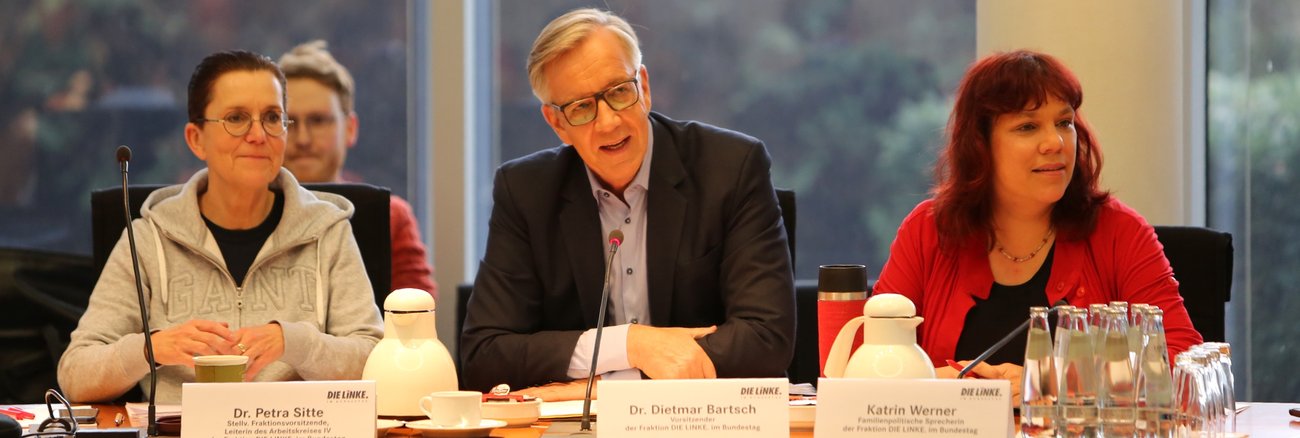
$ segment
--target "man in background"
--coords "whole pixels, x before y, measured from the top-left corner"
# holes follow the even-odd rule
[[[287,79],[288,117],[294,121],[288,131],[284,167],[288,168],[299,181],[305,183],[343,182],[342,171],[349,149],[355,146],[358,133],[358,118],[354,110],[354,81],[347,69],[330,54],[324,41],[317,40],[298,45],[280,58],[279,63]],[[390,197],[390,227],[392,251],[392,289],[413,288],[428,291],[436,300],[437,286],[432,277],[433,269],[428,261],[410,205],[396,194]]]

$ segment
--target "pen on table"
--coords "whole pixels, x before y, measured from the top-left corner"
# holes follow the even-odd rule
[[[960,372],[965,368],[962,365],[950,359],[946,360],[948,366]],[[967,375],[977,378],[984,378],[981,376],[972,371]]]
[[[115,415],[114,422],[115,426],[121,426],[124,420],[124,414],[120,412]]]

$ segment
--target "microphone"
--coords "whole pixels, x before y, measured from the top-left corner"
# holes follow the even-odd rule
[[[154,350],[151,340],[151,334],[148,309],[144,295],[139,269],[139,259],[134,238],[130,208],[128,184],[128,170],[131,151],[128,146],[122,145],[116,149],[116,156],[122,175],[123,212],[126,220],[126,228],[131,254],[138,300],[142,319],[142,327],[145,344],[145,354],[150,370],[150,390],[148,408],[148,421],[147,432],[148,436],[158,436],[158,427],[156,419],[156,404],[157,368],[154,356]]]
[[[1026,319],[1022,324],[1002,338],[992,346],[986,350],[964,367],[958,374],[958,378],[964,378],[974,367],[988,359],[990,356],[998,351],[1019,334],[1025,331],[1028,327],[1030,320]],[[1055,315],[1055,311],[1061,307],[1069,304],[1064,298],[1056,302],[1049,310],[1049,317]]]
[[[591,393],[596,372],[597,360],[601,343],[601,339],[610,293],[610,284],[612,261],[623,240],[624,236],[620,230],[615,229],[609,234],[608,239],[610,247],[605,269],[600,307],[595,335],[595,343],[593,347],[591,362],[589,369],[589,377],[585,392],[580,432],[592,432],[590,417]]]

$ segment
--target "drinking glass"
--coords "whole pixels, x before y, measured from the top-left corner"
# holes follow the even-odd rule
[[[1180,417],[1179,431],[1181,436],[1199,436],[1218,437],[1223,435],[1222,420],[1223,413],[1217,387],[1218,382],[1209,366],[1209,358],[1203,351],[1194,348],[1180,354],[1176,362],[1179,366],[1175,369],[1176,399],[1179,403]]]
[[[1236,428],[1236,411],[1235,388],[1235,380],[1232,370],[1231,349],[1230,344],[1223,342],[1208,342],[1202,344],[1203,347],[1217,350],[1219,354],[1219,361],[1221,376],[1221,392],[1224,398],[1225,416],[1224,432],[1235,432]]]
[[[1235,418],[1235,410],[1233,405],[1229,403],[1230,398],[1225,392],[1227,378],[1224,374],[1221,364],[1220,355],[1217,349],[1200,345],[1193,348],[1200,353],[1192,358],[1203,370],[1207,387],[1205,392],[1209,397],[1211,411],[1208,416],[1212,432],[1221,435],[1226,432],[1229,422],[1229,411]]]

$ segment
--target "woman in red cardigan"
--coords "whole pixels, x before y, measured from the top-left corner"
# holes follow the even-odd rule
[[[1136,212],[1097,186],[1103,158],[1098,143],[1080,113],[1082,91],[1077,77],[1055,58],[1041,53],[1020,51],[990,55],[972,65],[960,83],[948,129],[948,141],[937,165],[933,197],[919,204],[901,225],[874,291],[878,293],[900,293],[913,300],[924,319],[917,338],[942,376],[956,376],[946,360],[971,360],[1025,320],[1030,306],[1048,306],[1061,300],[1080,307],[1117,300],[1153,304],[1163,309],[1170,357],[1201,341],[1188,316],[1171,269],[1151,226]],[[980,376],[1012,380],[1013,393],[1019,391],[1024,334],[972,372]]]

